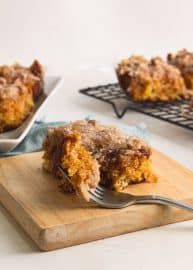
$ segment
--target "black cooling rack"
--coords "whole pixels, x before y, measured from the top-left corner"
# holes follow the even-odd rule
[[[122,118],[129,108],[130,109],[140,112],[158,119],[160,119],[168,122],[188,129],[193,130],[193,108],[190,106],[189,101],[183,100],[173,102],[169,103],[161,102],[135,102],[130,99],[120,88],[119,84],[108,84],[94,87],[90,87],[85,89],[81,89],[80,93],[100,100],[112,105],[113,108],[118,118]]]

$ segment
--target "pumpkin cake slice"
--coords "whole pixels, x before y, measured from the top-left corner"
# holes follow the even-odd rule
[[[144,58],[140,56],[133,56],[129,58],[124,60],[119,63],[116,69],[117,76],[121,87],[128,95],[131,98],[135,101],[170,101],[179,100],[183,98],[188,98],[188,94],[186,90],[185,84],[180,72],[177,68],[169,64],[165,61],[158,57],[153,58],[149,61]]]
[[[66,193],[75,191],[89,202],[89,188],[95,188],[99,183],[110,189],[121,191],[125,189],[128,185],[145,181],[148,182],[156,182],[156,177],[151,170],[151,151],[149,146],[140,139],[129,137],[118,129],[114,127],[100,125],[93,120],[85,121],[79,120],[61,127],[49,129],[43,145],[44,150],[43,163],[44,169],[59,178],[60,184]],[[60,168],[62,168],[70,178],[70,182],[64,178]]]
[[[126,91],[127,92],[130,86],[132,78],[137,70],[147,66],[146,65],[148,64],[148,60],[143,57],[144,56],[138,55],[134,55],[126,59],[124,59],[119,63],[118,64],[116,68],[116,72],[119,83],[122,89]]]
[[[183,77],[187,88],[192,90],[193,88],[193,52],[189,52],[188,50],[184,49],[179,51],[175,54],[169,53],[167,56],[168,63],[172,64],[173,65],[179,69]]]
[[[43,69],[39,62],[35,60],[30,67],[24,67],[18,64],[8,66],[6,65],[0,66],[0,133],[16,128],[22,124],[22,123],[31,112],[36,102],[43,91],[43,80],[44,74]]]

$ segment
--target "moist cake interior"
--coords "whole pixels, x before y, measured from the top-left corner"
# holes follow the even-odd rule
[[[158,57],[152,58],[149,62],[144,58],[140,56],[133,56],[120,62],[117,67],[116,71],[117,75],[120,85],[125,92],[132,98],[136,101],[167,101],[178,100],[184,98],[189,98],[189,96],[185,86],[183,78],[179,70],[175,67],[169,64],[165,61]]]
[[[130,184],[146,181],[147,182],[155,182],[156,178],[151,169],[151,163],[150,159],[151,153],[149,146],[139,139],[135,138],[130,138],[115,127],[104,126],[98,124],[93,120],[88,121],[77,121],[62,127],[49,129],[47,136],[44,142],[44,162],[42,167],[59,178],[61,187],[68,192],[76,191],[81,196],[88,201],[89,199],[89,189],[97,186],[99,182],[110,189],[121,191]],[[70,178],[70,183],[63,176],[60,167],[67,173]]]
[[[43,91],[43,78],[44,74],[43,69],[39,62],[36,59],[29,68],[17,64],[9,66],[5,65],[0,67],[0,133],[16,128],[22,123],[31,112],[36,102]]]

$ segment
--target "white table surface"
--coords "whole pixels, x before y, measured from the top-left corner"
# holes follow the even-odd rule
[[[131,111],[121,120],[117,120],[110,106],[85,96],[77,94],[77,89],[87,86],[112,82],[116,80],[114,74],[109,68],[118,58],[134,52],[140,52],[146,55],[161,54],[183,47],[193,48],[192,27],[193,21],[192,10],[193,6],[190,0],[131,1],[117,1],[113,0],[99,1],[76,1],[58,0],[52,1],[0,0],[0,26],[1,40],[0,45],[1,63],[7,63],[18,60],[26,64],[36,57],[46,64],[48,73],[62,74],[64,78],[64,85],[57,93],[49,103],[43,114],[47,120],[72,120],[79,119],[91,114],[100,120],[109,117],[108,123],[136,124],[145,122],[152,134],[150,143],[155,147],[191,169],[193,169],[193,132],[177,127]],[[54,269],[130,269],[134,270],[153,269],[192,269],[193,261],[192,257],[193,243],[192,239],[193,227],[193,221],[185,222],[137,232],[51,252],[39,252],[37,248],[10,216],[4,208],[0,206],[0,269],[45,269],[49,270]]]

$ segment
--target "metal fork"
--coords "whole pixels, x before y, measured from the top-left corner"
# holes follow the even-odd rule
[[[171,206],[179,208],[185,210],[192,211],[193,213],[193,205],[188,204],[183,202],[177,201],[170,198],[154,195],[152,195],[138,196],[120,192],[109,190],[100,185],[99,185],[94,189],[90,189],[89,192],[91,200],[93,201],[102,207],[107,208],[116,209],[123,208],[136,204],[157,204]],[[70,182],[70,178],[61,166],[60,170],[66,180]]]
[[[176,207],[185,210],[192,211],[193,213],[193,205],[178,201],[165,197],[155,195],[137,196],[125,193],[113,191],[107,189],[99,185],[94,189],[89,190],[90,198],[96,203],[102,207],[107,208],[112,208],[110,209],[117,208],[123,208],[136,204],[155,204],[166,205]]]

